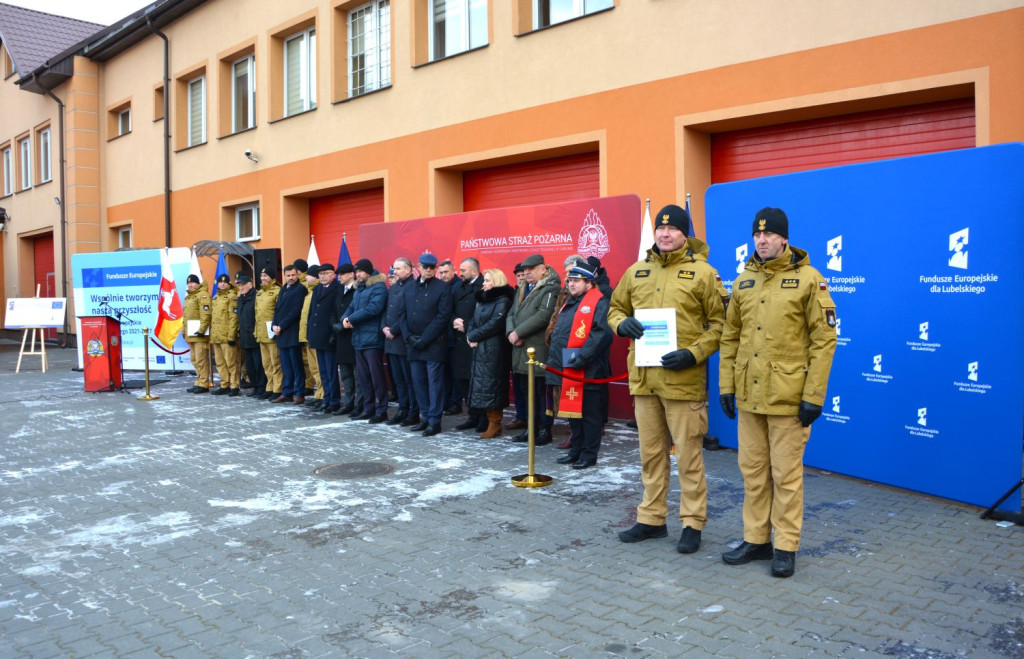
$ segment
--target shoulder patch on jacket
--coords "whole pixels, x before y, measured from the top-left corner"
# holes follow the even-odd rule
[[[695,272],[691,270],[680,270],[677,275],[677,278],[686,279],[694,279],[695,276]]]
[[[743,280],[738,283],[738,287],[740,290],[753,287],[755,283],[753,279],[746,279],[748,280]]]
[[[649,277],[651,270],[649,269],[636,270],[633,277],[638,278],[642,278]]]
[[[781,288],[799,288],[799,279],[795,278],[784,278],[781,282]]]

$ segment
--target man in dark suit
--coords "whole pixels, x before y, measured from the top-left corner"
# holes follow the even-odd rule
[[[473,351],[469,346],[465,335],[468,325],[472,319],[477,305],[477,292],[481,290],[483,283],[477,259],[470,257],[463,260],[460,265],[461,278],[453,289],[453,309],[450,333],[454,338],[454,345],[450,353],[450,364],[453,377],[459,385],[458,389],[463,395],[468,396],[469,390],[469,382],[472,372]],[[469,407],[467,420],[454,428],[461,430],[474,429],[480,432],[486,430],[488,423],[485,410]]]
[[[336,353],[336,341],[333,328],[335,308],[341,293],[341,284],[337,281],[334,265],[326,262],[317,268],[318,285],[313,289],[309,310],[307,329],[307,338],[309,347],[315,350],[323,391],[322,413],[330,413],[340,409],[340,392]]]
[[[420,423],[419,408],[415,395],[405,339],[401,332],[406,313],[406,286],[414,284],[415,280],[412,276],[412,264],[409,259],[401,257],[395,260],[393,268],[395,278],[388,293],[388,302],[383,323],[383,331],[385,338],[385,353],[390,364],[399,406],[398,413],[387,422],[390,425],[412,426]]]
[[[293,264],[284,267],[284,284],[277,299],[271,328],[275,335],[281,359],[283,381],[281,395],[270,401],[274,403],[294,402],[298,404],[304,403],[305,375],[301,354],[301,346],[299,342],[299,323],[304,299],[307,294],[307,288],[298,282],[298,270]]]
[[[415,431],[421,431],[423,436],[431,436],[440,433],[444,391],[444,364],[446,357],[447,330],[451,313],[450,285],[434,277],[437,266],[437,257],[429,252],[420,256],[421,278],[408,286],[405,323],[402,329],[406,339],[408,354],[416,396],[423,420],[410,428]]]
[[[336,346],[336,355],[340,376],[341,407],[333,413],[338,416],[362,412],[363,404],[362,397],[357,390],[355,371],[356,360],[352,340],[352,330],[344,327],[342,322],[353,299],[356,285],[354,270],[352,264],[342,264],[337,267],[337,278],[340,288],[333,316],[334,321],[333,328]]]
[[[237,303],[237,313],[239,321],[239,345],[242,349],[245,367],[249,380],[253,386],[253,391],[247,396],[259,399],[265,397],[267,380],[262,363],[259,344],[255,336],[256,325],[255,308],[256,292],[250,275],[240,271],[236,275],[236,283],[240,293]]]

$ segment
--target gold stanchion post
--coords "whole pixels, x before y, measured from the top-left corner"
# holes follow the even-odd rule
[[[145,394],[137,398],[137,400],[146,401],[150,401],[159,399],[159,396],[153,395],[150,394],[150,382],[149,359],[149,328],[144,326],[144,347],[145,369]]]
[[[535,376],[534,367],[540,363],[534,360],[535,348],[527,348],[528,364],[529,368],[528,375],[528,474],[514,476],[511,480],[513,485],[526,488],[543,487],[552,484],[553,480],[550,476],[534,474],[535,452],[535,433],[534,410],[536,405],[534,384]]]

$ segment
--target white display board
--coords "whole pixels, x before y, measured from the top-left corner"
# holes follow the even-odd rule
[[[7,302],[4,325],[4,329],[48,328],[63,328],[66,311],[66,298],[9,298]]]

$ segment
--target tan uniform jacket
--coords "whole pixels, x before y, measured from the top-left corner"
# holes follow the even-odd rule
[[[212,299],[212,324],[210,336],[210,341],[214,343],[226,343],[230,341],[237,341],[239,333],[239,326],[237,312],[238,288],[232,284],[229,288],[218,292]]]
[[[304,299],[300,316],[299,333],[299,342],[304,344],[308,343],[307,334],[307,329],[308,317],[313,290],[317,286],[319,282],[315,282],[311,284],[305,283],[307,290],[307,294]]]
[[[268,337],[267,323],[273,320],[277,298],[280,292],[280,287],[275,280],[268,284],[264,285],[257,291],[255,307],[256,324],[254,330],[254,335],[259,343],[275,343],[275,339]]]
[[[719,287],[717,271],[707,263],[708,246],[698,239],[689,236],[686,246],[664,255],[655,248],[648,250],[646,259],[631,266],[623,275],[612,295],[608,316],[609,326],[615,331],[624,319],[635,315],[636,309],[675,308],[677,349],[688,349],[697,361],[695,366],[679,370],[635,366],[635,345],[631,342],[628,358],[630,393],[634,395],[654,395],[673,400],[703,401],[706,397],[706,369],[703,363],[717,351],[724,321],[724,309]]]
[[[207,284],[203,282],[196,290],[187,292],[183,307],[183,317],[185,321],[182,327],[182,335],[188,343],[203,342],[209,342],[209,337],[205,335],[211,324],[211,299],[206,288]],[[190,320],[200,320],[199,330],[205,336],[197,337],[188,331],[188,324]]]
[[[777,259],[764,263],[755,256],[749,259],[743,272],[734,280],[731,300],[721,341],[720,390],[722,394],[735,393],[737,407],[748,412],[771,415],[797,415],[801,400],[822,406],[836,343],[836,311],[823,276],[810,265],[807,252],[788,245]]]

